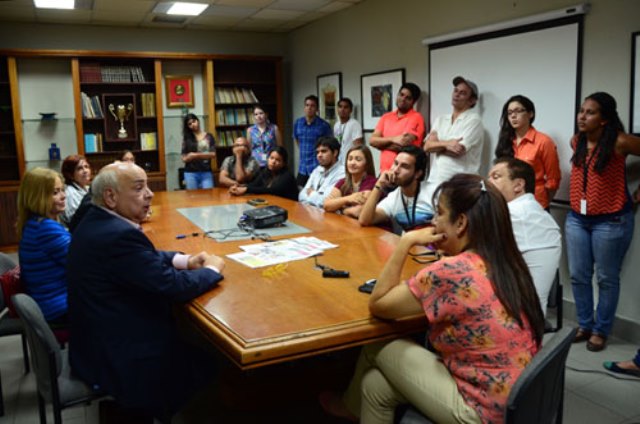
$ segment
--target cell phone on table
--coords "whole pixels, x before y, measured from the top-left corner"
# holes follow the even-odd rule
[[[259,206],[268,204],[267,200],[260,198],[254,198],[247,201],[248,204],[254,206]]]
[[[358,287],[358,290],[361,292],[371,294],[377,281],[376,279],[369,279],[363,284]]]

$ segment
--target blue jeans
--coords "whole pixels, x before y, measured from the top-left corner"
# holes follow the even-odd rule
[[[566,216],[565,231],[570,276],[576,307],[579,327],[607,337],[611,330],[615,316],[620,291],[619,277],[623,260],[630,244],[634,227],[634,217],[631,211],[609,218],[583,216],[572,211]],[[592,280],[594,269],[594,263],[598,287],[598,302],[595,318]]]
[[[208,189],[213,188],[213,177],[211,172],[184,172],[184,180],[187,190],[204,189]]]

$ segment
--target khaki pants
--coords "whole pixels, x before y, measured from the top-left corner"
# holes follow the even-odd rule
[[[458,390],[455,381],[447,369],[436,355],[411,340],[401,339],[386,344],[380,343],[366,346],[362,351],[357,364],[354,376],[343,398],[346,406],[354,415],[359,416],[363,424],[393,423],[396,405],[410,403],[436,423],[481,423],[480,418],[474,409],[467,405]]]

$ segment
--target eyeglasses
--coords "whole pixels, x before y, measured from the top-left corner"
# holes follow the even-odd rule
[[[510,116],[514,114],[518,114],[519,115],[528,112],[527,110],[523,109],[515,109],[511,110],[507,110],[507,115]]]

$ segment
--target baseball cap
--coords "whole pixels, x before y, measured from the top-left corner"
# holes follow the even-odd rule
[[[461,76],[458,76],[453,79],[453,85],[456,86],[461,83],[464,83],[471,88],[472,91],[476,98],[479,98],[479,93],[477,85],[472,81],[468,80]]]

